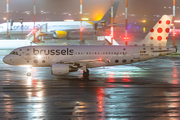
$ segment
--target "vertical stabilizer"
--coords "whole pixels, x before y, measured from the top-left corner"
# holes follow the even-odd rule
[[[166,46],[167,41],[170,29],[170,27],[172,23],[172,21],[173,15],[163,15],[162,17],[150,31],[145,37],[146,38],[139,43],[138,44],[138,45],[143,46]]]
[[[111,22],[111,6],[108,11],[106,13],[101,20],[105,21],[107,23],[105,24],[110,24]],[[119,1],[115,1],[113,5],[113,20],[115,18],[117,10],[119,5]]]

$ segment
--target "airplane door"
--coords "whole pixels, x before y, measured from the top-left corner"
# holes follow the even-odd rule
[[[31,52],[29,48],[28,48],[26,49],[25,50],[25,60],[29,60],[27,61],[31,60],[30,53]]]
[[[134,50],[134,59],[139,59],[140,58],[140,54],[139,47],[135,47]]]

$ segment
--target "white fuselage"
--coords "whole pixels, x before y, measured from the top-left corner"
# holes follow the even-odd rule
[[[77,30],[81,29],[80,28],[80,21],[68,21],[70,22],[62,21],[55,21],[57,22],[52,21],[50,22],[36,22],[35,25],[38,30],[42,25],[48,24],[47,25],[47,32],[60,31]],[[12,28],[11,33],[16,34],[16,33],[19,34],[23,32],[29,32],[33,30],[34,26],[34,22],[23,22],[23,24],[22,24],[19,22],[14,22]],[[92,29],[93,27],[93,22],[87,22],[83,21],[82,24],[83,29]],[[2,34],[6,33],[7,29],[7,23],[3,23],[1,24],[0,25],[0,34]],[[10,24],[9,26],[9,31],[10,29]]]
[[[87,68],[97,67],[104,66],[112,66],[117,65],[128,64],[132,63],[146,60],[171,53],[176,52],[176,48],[160,47],[136,46],[27,46],[29,47],[24,47],[16,49],[10,54],[4,57],[3,61],[8,64],[13,65],[20,66],[24,66],[45,67],[51,67],[51,65],[55,63],[72,64],[86,64]]]

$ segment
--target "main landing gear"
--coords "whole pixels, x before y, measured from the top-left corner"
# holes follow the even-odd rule
[[[87,68],[86,71],[83,71],[83,78],[87,80],[89,79],[89,70]]]

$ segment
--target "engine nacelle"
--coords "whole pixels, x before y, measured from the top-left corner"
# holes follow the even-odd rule
[[[56,38],[60,38],[67,37],[68,33],[65,31],[56,31],[53,33],[53,37]]]
[[[51,69],[52,76],[53,75],[62,75],[69,74],[70,70],[70,66],[67,64],[52,64]]]

